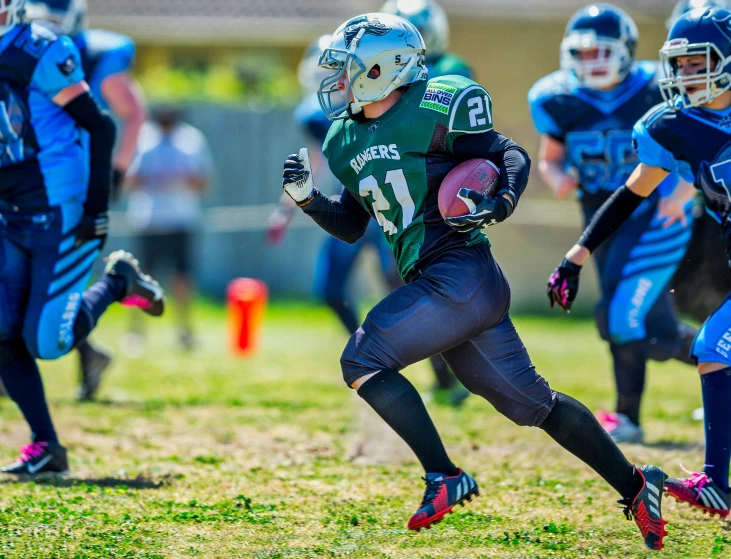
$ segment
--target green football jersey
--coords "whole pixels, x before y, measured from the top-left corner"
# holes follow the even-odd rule
[[[430,78],[435,78],[447,75],[457,75],[472,79],[473,77],[473,71],[466,61],[455,55],[450,53],[446,53],[435,59],[431,59],[427,58],[426,63]]]
[[[439,187],[446,174],[461,162],[451,153],[454,139],[464,134],[485,132],[493,128],[492,103],[487,91],[479,84],[460,76],[443,76],[414,84],[408,88],[400,100],[381,117],[360,122],[350,119],[336,121],[331,127],[323,147],[323,151],[335,176],[378,222],[393,249],[400,275],[404,278],[436,256],[453,247],[489,242],[483,232],[477,231],[470,234],[458,233],[445,224],[439,212],[437,201]]]

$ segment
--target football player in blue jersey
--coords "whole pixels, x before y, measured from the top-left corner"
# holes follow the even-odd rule
[[[0,301],[0,376],[9,396],[17,403],[32,431],[32,443],[22,448],[20,459],[1,470],[8,474],[29,475],[65,472],[68,468],[66,452],[59,442],[46,402],[36,359],[56,359],[84,341],[108,306],[117,301],[138,307],[157,317],[164,311],[164,295],[157,282],[142,274],[135,259],[123,250],[110,254],[104,276],[87,290],[83,291],[108,232],[107,210],[111,180],[111,157],[115,136],[114,122],[95,102],[84,79],[79,52],[69,37],[55,35],[45,27],[22,22],[24,0],[0,0],[0,203]]]
[[[347,284],[357,259],[364,248],[370,246],[376,249],[384,277],[389,288],[394,289],[402,284],[397,272],[391,248],[385,240],[379,225],[375,221],[370,223],[365,235],[356,243],[348,244],[334,237],[327,238],[318,257],[315,285],[315,291],[337,315],[351,336],[360,326],[356,303],[347,295]],[[329,44],[332,36],[322,35],[310,44],[298,68],[298,77],[305,96],[295,110],[293,118],[309,139],[308,146],[313,170],[316,174],[327,173],[327,166],[322,155],[321,148],[331,123],[323,112],[317,97],[317,91],[324,76],[318,66],[320,55]],[[429,41],[439,48],[438,54],[430,59],[446,72],[435,73],[429,68],[430,76],[436,77],[445,73],[463,75],[471,78],[471,69],[457,57],[443,52],[447,45],[448,29],[443,11],[436,3],[419,0],[415,5],[420,9],[409,13],[417,18]],[[459,407],[470,394],[456,379],[439,355],[431,357],[430,362],[436,378],[435,392],[444,394],[446,403]],[[268,239],[270,243],[277,244],[281,241],[293,217],[296,207],[289,196],[283,195],[277,208],[270,217]],[[384,9],[398,8],[387,4]],[[318,177],[321,182],[326,178]]]
[[[673,299],[676,309],[681,313],[692,317],[702,323],[724,300],[731,289],[731,272],[726,261],[724,240],[714,220],[706,211],[702,195],[697,195],[693,210],[692,235],[686,253],[672,281]],[[728,0],[681,0],[676,5],[671,15],[666,22],[667,31],[685,13],[694,9],[703,8],[720,7],[728,9],[731,5]]]
[[[113,158],[113,196],[118,194],[123,178],[134,157],[139,133],[147,114],[144,100],[139,84],[128,74],[135,56],[135,45],[129,37],[104,30],[86,28],[86,0],[27,0],[25,19],[31,21],[48,22],[59,28],[53,32],[63,33],[71,37],[80,52],[82,68],[91,92],[102,109],[110,110],[120,124],[120,132]],[[82,381],[79,392],[80,399],[92,399],[98,390],[102,374],[109,365],[110,357],[106,352],[86,341],[78,346]]]
[[[640,162],[624,185],[617,189],[595,215],[576,245],[571,248],[549,279],[548,294],[551,301],[568,311],[576,297],[581,267],[606,239],[641,206],[647,202],[670,173],[678,173],[703,192],[707,209],[719,224],[726,242],[727,254],[731,256],[731,105],[731,11],[713,8],[695,10],[685,14],[674,24],[660,53],[666,76],[659,83],[665,102],[651,110],[635,125],[633,138]],[[690,352],[698,362],[703,397],[706,445],[705,464],[700,473],[692,473],[689,478],[667,480],[666,487],[672,496],[712,514],[728,516],[731,497],[729,489],[729,462],[731,458],[731,297],[728,297],[701,327]],[[659,238],[653,241],[660,244],[667,242]]]
[[[608,4],[593,4],[580,9],[569,21],[561,47],[561,70],[541,79],[529,92],[529,101],[534,122],[541,135],[539,171],[556,196],[562,198],[577,192],[586,224],[603,202],[626,181],[637,162],[632,146],[632,128],[645,112],[662,100],[658,85],[661,72],[657,62],[635,62],[634,57],[638,36],[636,25],[624,11]],[[696,331],[679,323],[674,314],[668,285],[684,254],[691,234],[688,222],[692,205],[683,206],[695,191],[689,183],[678,184],[677,175],[672,173],[661,186],[661,193],[648,200],[596,255],[601,293],[595,316],[600,335],[609,343],[617,389],[616,413],[600,412],[599,419],[616,442],[642,443],[643,432],[640,426],[640,405],[645,383],[646,361],[676,358],[690,364],[689,348]]]

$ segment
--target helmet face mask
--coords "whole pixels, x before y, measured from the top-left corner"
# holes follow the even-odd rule
[[[330,120],[347,118],[361,112],[364,106],[384,99],[395,89],[427,78],[424,42],[415,26],[400,17],[387,14],[373,13],[353,18],[342,25],[336,31],[329,46],[323,52],[320,58],[319,66],[332,72],[323,79],[318,90],[318,95],[322,109]],[[339,90],[338,85],[344,76],[348,79],[348,85],[344,93]]]
[[[86,26],[86,10],[87,12],[86,0],[27,0],[25,19],[30,21],[35,20],[43,20],[48,21],[56,25],[65,33],[72,36],[83,30]]]
[[[4,22],[0,26],[0,37],[9,31],[15,26],[22,22],[23,18],[25,0],[0,0],[0,16],[4,16]]]
[[[590,4],[576,12],[568,22],[560,51],[560,67],[573,73],[582,86],[592,89],[607,89],[619,84],[629,75],[633,64],[638,35],[637,27],[632,19],[622,10],[609,4]],[[584,56],[588,51],[593,51],[594,57]]]
[[[714,43],[689,43],[687,39],[675,39],[666,42],[660,52],[660,57],[663,67],[665,78],[659,81],[659,86],[664,99],[672,109],[687,108],[705,105],[731,88],[731,76],[728,71],[728,66],[731,60],[725,60],[721,52]],[[704,56],[706,63],[705,68],[693,75],[681,75],[676,61],[678,57],[689,57],[692,56]]]
[[[561,68],[572,71],[581,84],[588,88],[597,89],[608,87],[623,81],[627,74],[626,70],[633,60],[625,43],[621,40],[599,37],[593,32],[578,33],[569,34],[562,42],[561,49]],[[582,59],[581,53],[588,50],[597,50],[597,57],[593,59]]]

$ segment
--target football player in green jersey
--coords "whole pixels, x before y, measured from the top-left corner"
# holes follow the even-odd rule
[[[345,187],[341,200],[330,199],[314,188],[306,150],[286,159],[282,187],[321,228],[347,242],[355,242],[365,231],[371,217],[378,222],[394,252],[405,285],[392,292],[369,312],[364,322],[349,341],[340,360],[345,381],[406,441],[425,469],[426,490],[420,506],[407,525],[416,531],[439,521],[456,505],[479,493],[476,482],[452,463],[416,389],[399,371],[410,364],[440,353],[468,390],[484,398],[516,424],[540,427],[563,447],[589,465],[619,492],[628,518],[633,516],[649,548],[660,549],[666,532],[660,506],[665,475],[657,466],[633,467],[586,407],[566,394],[554,392],[535,369],[508,315],[510,296],[508,283],[493,257],[482,226],[500,223],[511,215],[528,181],[530,160],[523,148],[493,130],[492,102],[485,88],[468,79],[454,75],[428,80],[424,42],[415,26],[399,17],[380,13],[353,17],[338,28],[319,62],[333,73],[321,82],[319,93],[323,109],[334,122],[322,148],[332,171]],[[491,161],[500,168],[500,190],[494,199],[463,189],[459,194],[475,208],[468,216],[442,219],[436,201],[441,180],[461,161],[480,157]]]

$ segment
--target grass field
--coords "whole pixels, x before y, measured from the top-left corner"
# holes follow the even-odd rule
[[[261,350],[254,359],[236,359],[228,355],[224,310],[203,305],[198,311],[201,348],[190,354],[178,352],[170,321],[153,331],[145,354],[139,359],[124,358],[115,342],[128,324],[128,314],[118,310],[108,316],[96,335],[118,354],[97,404],[75,402],[75,357],[43,365],[48,395],[63,442],[68,445],[73,473],[68,479],[34,483],[0,482],[0,558],[174,558],[183,557],[260,558],[402,558],[685,557],[731,557],[731,534],[727,525],[667,500],[664,507],[670,533],[663,552],[654,555],[644,548],[634,523],[627,522],[615,502],[617,496],[589,470],[536,429],[518,428],[497,414],[487,403],[473,396],[460,412],[434,403],[429,405],[455,462],[472,473],[481,486],[482,496],[431,530],[411,534],[404,527],[423,494],[422,472],[414,461],[396,465],[356,466],[347,459],[356,424],[356,399],[341,381],[338,359],[346,338],[330,314],[319,308],[274,306],[269,310]],[[556,315],[556,319],[519,317],[515,321],[536,365],[554,387],[583,399],[592,408],[613,403],[607,353],[589,320]],[[702,425],[690,420],[691,411],[700,404],[699,383],[692,369],[671,363],[651,365],[644,416],[648,445],[624,447],[632,461],[658,463],[677,476],[680,462],[697,469],[702,462]],[[29,433],[12,402],[0,401],[0,460],[11,461]],[[406,372],[422,391],[431,384],[428,368],[421,363]]]

